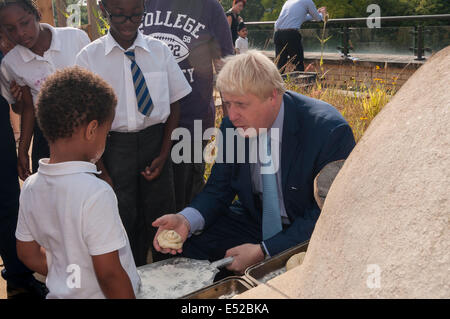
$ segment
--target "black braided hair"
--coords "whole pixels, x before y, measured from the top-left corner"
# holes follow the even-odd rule
[[[0,11],[4,8],[11,5],[17,5],[24,9],[26,11],[34,15],[39,22],[41,18],[41,14],[38,7],[37,2],[36,0],[0,0]]]

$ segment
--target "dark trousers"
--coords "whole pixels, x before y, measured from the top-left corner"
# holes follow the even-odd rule
[[[4,274],[8,282],[12,282],[18,285],[27,281],[31,278],[33,272],[26,267],[18,258],[17,254],[15,233],[17,225],[19,204],[19,196],[20,192],[17,169],[17,165],[16,146],[12,129],[9,120],[9,113],[1,114],[5,117],[0,125],[0,151],[1,155],[0,160],[0,166],[2,169],[0,173],[0,255],[6,270]],[[7,111],[9,112],[9,105]]]
[[[151,226],[153,221],[163,215],[175,212],[175,204],[172,163],[169,156],[159,177],[152,181],[148,181],[140,174],[160,153],[164,131],[164,124],[158,124],[136,133],[125,133],[111,132],[107,140],[105,151],[102,158],[105,166],[113,182],[115,192],[118,200],[119,212],[129,239],[136,266],[146,265],[147,253],[152,246],[153,261],[165,259],[165,255],[156,252],[153,248],[152,242],[157,229]]]
[[[304,71],[304,54],[302,44],[302,39],[301,35],[298,30],[288,29],[290,30],[281,30],[275,31],[274,35],[274,39],[276,58],[278,58],[277,66],[279,70],[283,72],[286,65],[289,61],[296,66],[295,71]]]
[[[37,172],[39,165],[39,160],[43,158],[49,158],[50,154],[49,146],[47,141],[44,136],[36,120],[35,119],[35,123],[33,136],[32,153],[31,158],[32,156],[32,172],[35,173]]]
[[[24,265],[18,258],[17,254],[15,233],[17,225],[18,211],[18,207],[0,207],[0,255],[6,270],[4,274],[6,280],[14,283],[19,286],[30,280],[33,272]]]
[[[176,210],[180,211],[189,205],[192,200],[203,188],[205,184],[204,176],[205,170],[205,163],[203,157],[201,163],[194,163],[194,141],[191,144],[191,163],[186,163],[182,162],[177,164],[173,163],[173,169],[175,193],[176,205]],[[202,153],[208,142],[209,141],[199,141],[202,145]],[[179,142],[181,141],[174,141],[174,145]]]
[[[243,207],[237,207],[240,202],[235,202],[217,221],[199,235],[193,235],[184,243],[182,256],[189,258],[214,261],[224,258],[226,251],[231,248],[247,243],[256,244],[262,242],[262,229],[261,223],[256,221],[247,213]],[[233,274],[225,269],[222,269],[214,280],[218,280]]]

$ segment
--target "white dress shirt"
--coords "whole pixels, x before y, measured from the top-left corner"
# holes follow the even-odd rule
[[[290,224],[285,208],[282,190],[281,178],[282,174],[280,165],[281,161],[282,138],[284,119],[284,102],[283,100],[278,114],[272,126],[267,133],[271,139],[272,149],[275,149],[278,145],[279,154],[272,154],[272,160],[278,164],[274,165],[278,168],[275,173],[277,181],[278,197],[280,208],[280,213],[283,224]],[[203,230],[205,222],[204,218],[198,210],[192,207],[187,207],[179,213],[187,219],[190,224],[190,234],[198,233]],[[262,182],[260,156],[255,156],[258,160],[257,163],[250,163],[252,189],[253,193],[257,195],[262,200],[263,187]],[[258,152],[258,149],[252,149],[250,145],[250,152]],[[273,129],[278,129],[278,134],[272,134]]]
[[[248,38],[243,38],[239,36],[237,40],[236,39],[235,48],[238,49],[239,49],[239,54],[245,53],[247,52],[249,48],[248,43]]]
[[[36,241],[41,247],[45,248],[48,270],[46,281],[49,291],[47,298],[73,298],[80,299],[105,298],[97,279],[93,265],[92,256],[118,251],[121,264],[128,275],[136,295],[139,291],[140,281],[133,258],[127,234],[122,224],[118,209],[117,199],[113,190],[107,183],[94,175],[98,173],[95,164],[87,162],[77,161],[49,164],[47,159],[40,159],[38,172],[29,177],[24,183],[20,197],[20,205],[16,238],[24,242]]]
[[[50,30],[52,34],[52,38],[50,48],[41,56],[34,53],[30,50],[18,44],[10,51],[4,57],[1,64],[1,76],[2,78],[1,93],[10,104],[14,104],[15,100],[10,93],[10,85],[13,80],[20,86],[26,85],[30,88],[34,103],[36,104],[36,99],[42,85],[48,76],[54,73],[56,70],[75,65],[75,60],[77,53],[91,41],[84,31],[74,28],[56,28],[44,23],[40,23],[43,27]]]
[[[275,30],[292,29],[299,29],[304,22],[308,21],[313,19],[317,21],[322,21],[323,17],[322,13],[318,13],[316,6],[312,0],[287,0],[283,6],[279,16],[275,24]]]
[[[170,114],[170,104],[175,102],[189,94],[192,90],[185,77],[174,58],[168,46],[161,41],[149,36],[144,35],[139,31],[134,43],[128,50],[134,50],[137,64],[142,72],[155,108],[148,118],[138,111],[136,95],[131,70],[131,60],[125,55],[125,51],[116,41],[110,33],[96,40],[83,49],[76,58],[76,64],[97,74],[109,83],[115,91],[118,101],[115,117],[111,127],[111,131],[124,132],[137,132],[157,123],[165,123]]]

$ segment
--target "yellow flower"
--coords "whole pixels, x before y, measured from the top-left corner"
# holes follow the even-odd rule
[[[360,117],[360,120],[368,120],[368,118],[366,117]]]
[[[376,66],[376,70],[379,70],[380,68],[377,64]]]

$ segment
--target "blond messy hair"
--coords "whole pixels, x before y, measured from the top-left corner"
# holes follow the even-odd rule
[[[227,57],[223,60],[224,64],[217,77],[216,86],[220,92],[235,95],[244,95],[250,93],[258,97],[262,100],[269,98],[272,94],[274,89],[281,95],[286,91],[282,78],[277,68],[273,62],[261,52],[256,50],[250,50],[245,53]]]

